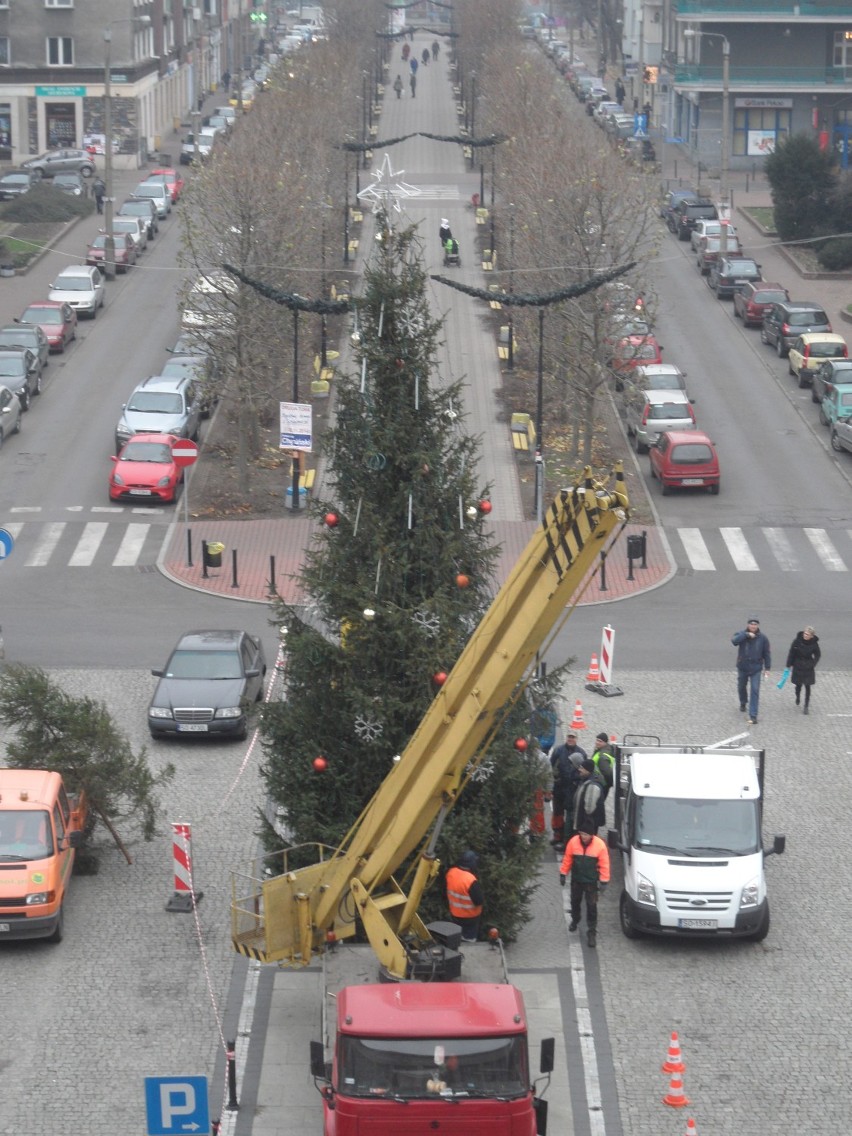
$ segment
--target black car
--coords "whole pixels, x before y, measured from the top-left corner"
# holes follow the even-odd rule
[[[700,219],[718,219],[718,213],[714,204],[708,199],[680,200],[669,221],[669,229],[682,241],[689,240],[696,221]]]
[[[764,317],[761,329],[761,340],[764,344],[775,346],[778,356],[782,358],[787,356],[790,347],[800,335],[813,332],[831,332],[832,328],[826,312],[818,303],[807,301],[788,301],[773,304]]]
[[[813,373],[812,379],[811,394],[812,402],[821,403],[830,386],[841,384],[852,383],[852,359],[834,359],[825,361],[819,365]]]
[[[670,231],[674,232],[674,215],[681,202],[685,201],[696,202],[701,199],[694,189],[684,188],[678,188],[667,192],[664,197],[660,209],[660,216],[665,222]]]
[[[29,409],[32,396],[40,394],[42,378],[41,366],[36,355],[28,349],[7,348],[0,350],[0,383],[18,396],[23,411]]]
[[[220,736],[243,739],[247,736],[249,706],[262,699],[266,666],[262,643],[248,632],[236,630],[200,630],[187,633],[180,638],[164,669],[151,672],[160,679],[148,710],[148,725],[152,737],[187,735]]]
[[[708,278],[708,285],[715,292],[717,299],[732,298],[735,292],[748,283],[762,280],[761,266],[751,258],[745,257],[724,257],[711,263]]]

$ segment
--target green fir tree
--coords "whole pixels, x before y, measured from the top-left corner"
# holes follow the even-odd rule
[[[395,232],[383,226],[358,301],[359,346],[353,375],[339,382],[336,424],[328,441],[335,498],[312,505],[326,522],[308,558],[302,581],[310,598],[309,615],[280,603],[276,615],[286,633],[285,697],[264,713],[265,779],[272,802],[283,807],[291,843],[320,842],[336,848],[406,746],[434,696],[441,673],[448,673],[493,598],[497,549],[485,523],[488,490],[477,483],[478,440],[464,432],[460,383],[439,377],[436,358],[442,324],[430,312],[419,240],[413,228]],[[503,728],[444,826],[437,851],[445,869],[466,846],[477,849],[487,901],[486,919],[512,938],[523,920],[540,852],[528,835],[529,810],[544,773],[536,745],[520,751],[514,741],[529,734],[530,701],[527,696],[508,709]],[[421,916],[447,918],[441,887],[434,886]],[[536,684],[536,698],[547,701],[549,685]],[[267,829],[269,850],[282,842]],[[327,769],[314,770],[315,757],[325,757]]]

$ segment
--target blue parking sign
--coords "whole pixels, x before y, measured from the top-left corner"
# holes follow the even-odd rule
[[[185,1076],[181,1077],[145,1077],[145,1092],[148,1136],[175,1136],[189,1133],[193,1136],[210,1136],[210,1123],[207,1078],[202,1076]]]

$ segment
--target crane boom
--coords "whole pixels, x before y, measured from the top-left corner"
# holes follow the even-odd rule
[[[424,942],[431,937],[416,915],[419,899],[440,866],[429,848],[420,858],[408,896],[392,877],[454,803],[467,768],[482,759],[507,703],[520,695],[520,683],[560,615],[577,603],[577,592],[611,534],[627,521],[629,506],[621,463],[615,465],[613,488],[593,480],[588,467],[580,484],[561,490],[473,634],[405,749],[337,850],[312,845],[315,862],[288,871],[289,859],[304,863],[306,845],[284,853],[284,872],[269,879],[260,865],[232,881],[232,940],[236,950],[252,958],[305,966],[324,949],[329,935],[342,939],[356,934],[356,914],[389,975],[406,978],[407,952],[401,938],[410,934]]]

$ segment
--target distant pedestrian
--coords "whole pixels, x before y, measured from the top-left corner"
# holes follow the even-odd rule
[[[93,183],[92,188],[92,192],[95,200],[96,208],[98,214],[103,214],[104,208],[104,201],[106,190],[105,184],[100,178],[96,178]]]
[[[606,843],[594,833],[593,824],[587,823],[568,842],[560,868],[560,884],[564,887],[569,872],[571,877],[570,902],[571,920],[568,931],[575,932],[581,919],[583,898],[586,902],[587,930],[588,946],[596,948],[596,937],[598,896],[604,892],[610,880],[610,859]]]
[[[424,48],[424,49],[421,55],[421,61],[424,66],[428,66],[430,58],[430,53],[428,48]]]
[[[412,72],[410,79],[410,85],[411,93],[412,97],[416,97],[416,75]]]
[[[618,78],[615,84],[615,98],[618,103],[623,106],[626,91],[622,80]]]
[[[416,75],[418,68],[418,62],[416,58],[412,56],[409,62],[409,64],[412,74]]]
[[[771,667],[770,641],[760,630],[759,619],[751,616],[745,629],[737,632],[732,636],[731,643],[738,648],[737,661],[737,686],[741,713],[747,710],[746,702],[748,697],[749,724],[757,724],[759,707],[760,682],[763,674],[768,673]]]
[[[804,688],[804,698],[803,713],[808,716],[812,685],[815,683],[815,669],[821,657],[821,651],[818,637],[811,626],[806,626],[803,631],[798,632],[790,647],[785,666],[791,669],[791,680],[795,690],[795,703],[799,706],[802,688]]]
[[[393,87],[396,93],[398,99],[400,98],[403,90],[403,82],[401,77],[398,73],[394,82]]]
[[[479,864],[478,856],[473,851],[469,850],[462,853],[455,865],[447,872],[446,885],[448,905],[451,917],[462,929],[462,941],[475,942],[478,936],[480,922],[484,901],[482,886],[475,873]]]
[[[401,55],[402,54],[402,61],[406,63],[409,59],[411,49],[407,42],[403,44]]]
[[[574,795],[573,825],[572,831],[576,833],[586,824],[592,824],[594,833],[606,824],[605,804],[606,788],[602,777],[592,759],[588,758],[581,762],[578,772],[580,780]]]
[[[230,90],[231,78],[231,73],[226,69],[222,74],[221,80],[223,89],[227,92]]]
[[[431,49],[433,61],[437,61],[439,54],[440,46],[437,40],[434,40],[431,46]]]
[[[444,217],[441,221],[439,232],[439,237],[442,249],[445,248],[447,240],[450,239],[452,235],[449,220]]]

